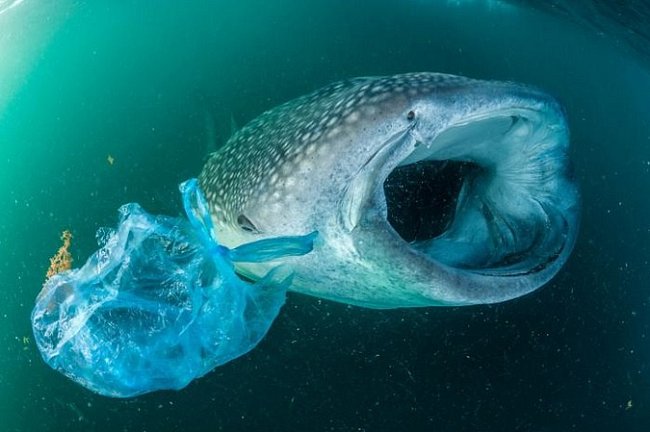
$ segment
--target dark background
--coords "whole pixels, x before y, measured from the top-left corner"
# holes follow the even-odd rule
[[[0,113],[0,431],[232,431],[650,431],[649,263],[650,229],[650,130],[647,103],[650,98],[650,75],[633,50],[622,49],[620,35],[500,2],[346,1],[78,1],[63,1],[53,5],[24,2],[0,16],[0,80],[12,78],[12,95]],[[94,233],[100,226],[115,225],[119,205],[136,200],[152,213],[181,214],[177,183],[198,174],[208,151],[228,138],[231,118],[241,125],[269,108],[335,80],[352,76],[389,74],[421,70],[445,72],[487,79],[514,80],[538,85],[558,97],[566,107],[572,132],[572,156],[582,191],[583,217],[579,240],[570,262],[550,284],[526,297],[493,306],[375,311],[291,294],[269,334],[256,349],[177,392],[161,392],[123,401],[96,396],[47,368],[32,341],[29,314],[62,229],[73,230],[73,253],[79,266],[95,248]],[[45,10],[40,19],[21,23],[21,31],[9,31],[8,20],[19,20],[37,7]],[[21,43],[32,50],[10,50]]]

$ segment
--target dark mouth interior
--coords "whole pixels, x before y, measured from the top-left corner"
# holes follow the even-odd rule
[[[427,240],[437,237],[447,230],[453,220],[458,198],[463,184],[468,175],[475,173],[479,169],[478,165],[469,162],[425,160],[412,164],[396,168],[387,178],[384,183],[384,190],[387,208],[387,220],[404,240],[409,242]]]

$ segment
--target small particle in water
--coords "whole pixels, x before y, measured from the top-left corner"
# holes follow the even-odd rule
[[[113,165],[115,160],[113,156],[109,154],[107,157],[107,161],[111,166]]]

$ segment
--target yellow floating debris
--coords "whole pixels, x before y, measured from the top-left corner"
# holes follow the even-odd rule
[[[63,244],[52,258],[50,258],[50,266],[46,274],[46,280],[61,272],[72,268],[72,257],[68,249],[69,249],[71,243],[72,235],[69,230],[64,230],[61,236]]]

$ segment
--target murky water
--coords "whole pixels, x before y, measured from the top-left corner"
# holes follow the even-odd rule
[[[0,429],[10,431],[303,430],[644,431],[650,426],[650,292],[647,281],[650,270],[650,117],[650,73],[633,41],[644,38],[638,30],[623,38],[624,22],[605,26],[501,2],[391,1],[201,1],[148,3],[140,1],[27,1],[0,2],[0,402]],[[445,72],[479,78],[520,81],[540,86],[560,99],[566,109],[572,133],[572,156],[582,191],[583,214],[580,238],[570,262],[550,284],[531,295],[499,305],[464,308],[435,308],[380,311],[361,309],[293,294],[266,338],[252,353],[219,369],[180,392],[162,392],[125,401],[97,397],[46,367],[32,341],[29,314],[63,229],[73,230],[73,253],[79,265],[95,249],[95,229],[116,223],[116,210],[122,203],[138,201],[150,212],[177,215],[181,211],[176,184],[198,173],[207,153],[230,135],[231,119],[241,125],[271,107],[340,78],[421,70]],[[642,13],[634,24],[644,26]]]

